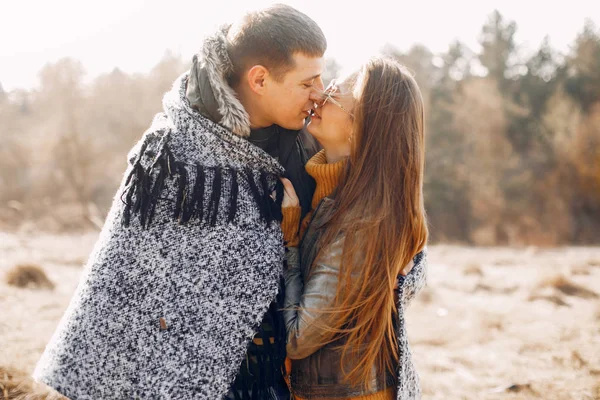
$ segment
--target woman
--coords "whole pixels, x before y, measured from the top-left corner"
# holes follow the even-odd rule
[[[298,249],[298,228],[300,211],[293,187],[289,181],[283,180],[285,189],[283,231],[288,242],[284,317],[288,333],[287,353],[291,361],[291,391],[299,399],[412,399],[420,396],[418,377],[412,363],[404,321],[404,308],[425,283],[425,247],[428,235],[422,193],[424,162],[423,101],[415,80],[399,63],[383,58],[375,58],[366,63],[361,70],[338,83],[334,81],[326,89],[307,129],[324,148],[306,164],[307,172],[316,179],[317,187],[312,204],[314,212],[301,222],[302,243]]]

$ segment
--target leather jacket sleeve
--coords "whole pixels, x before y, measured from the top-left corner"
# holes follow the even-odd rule
[[[340,238],[332,244],[326,252],[316,260],[307,281],[303,282],[296,248],[294,256],[291,249],[288,252],[288,267],[285,273],[285,281],[286,287],[284,317],[286,325],[288,341],[287,346],[287,356],[292,359],[302,359],[307,357],[319,350],[320,346],[314,344],[320,341],[322,326],[313,322],[321,315],[323,310],[332,306],[338,282],[341,257],[344,239]]]
[[[344,238],[340,238],[317,258],[306,282],[303,281],[297,248],[290,248],[286,254],[287,268],[285,272],[285,283],[286,287],[284,307],[284,316],[287,332],[287,354],[290,359],[304,359],[319,350],[320,346],[314,344],[320,342],[322,325],[313,323],[324,310],[332,306],[338,283]],[[427,248],[417,254],[404,269],[410,271],[404,276],[400,275],[398,279],[399,305],[405,308],[424,286],[426,282]]]

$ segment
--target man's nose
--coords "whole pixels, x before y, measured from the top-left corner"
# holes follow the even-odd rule
[[[317,88],[313,89],[315,90],[312,90],[309,96],[310,101],[311,101],[320,105],[323,100],[323,93],[321,89]]]
[[[322,79],[319,75],[318,79],[317,77],[314,83],[314,86],[322,92],[324,89],[324,84]]]

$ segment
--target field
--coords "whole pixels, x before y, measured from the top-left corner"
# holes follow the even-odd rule
[[[411,305],[407,321],[413,357],[420,373],[424,399],[600,399],[600,247],[571,247],[550,249],[528,248],[478,248],[444,245],[430,246],[428,286]],[[43,399],[56,397],[51,392],[33,383],[29,376],[69,301],[97,234],[34,236],[0,232],[0,399],[17,398]],[[50,281],[36,273],[40,267]]]

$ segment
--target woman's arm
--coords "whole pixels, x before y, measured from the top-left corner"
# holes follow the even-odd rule
[[[323,320],[314,323],[328,309],[332,307],[339,279],[344,239],[340,238],[317,258],[306,283],[302,281],[297,248],[290,248],[286,254],[287,264],[285,275],[286,289],[284,307],[284,318],[286,325],[288,339],[287,350],[288,357],[292,359],[302,359],[309,356],[319,349],[319,345],[315,346],[314,343],[322,343],[321,337],[323,333]],[[408,275],[400,277],[399,288],[399,299],[402,306],[406,306],[424,286],[426,275],[426,249],[413,258],[414,266],[409,263],[403,270],[409,270]]]
[[[290,359],[304,359],[320,349],[319,345],[315,346],[314,343],[319,343],[324,330],[321,323],[314,323],[323,314],[323,310],[331,308],[337,288],[344,239],[342,238],[334,242],[315,262],[309,278],[306,282],[302,281],[297,248],[290,248],[286,254],[287,266],[285,273],[285,280],[286,286],[284,316],[288,337],[287,354]]]

